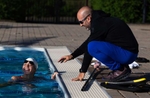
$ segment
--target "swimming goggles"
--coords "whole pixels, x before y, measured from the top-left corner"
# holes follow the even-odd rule
[[[34,65],[34,62],[25,60],[24,63],[30,62],[29,63],[33,65]]]

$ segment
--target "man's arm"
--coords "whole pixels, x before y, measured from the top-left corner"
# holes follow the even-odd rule
[[[70,55],[66,55],[62,57],[58,60],[58,62],[63,63],[64,63],[79,56],[79,55],[83,55],[81,54],[85,53],[85,51],[87,48],[88,38],[83,44],[72,53]]]
[[[81,68],[79,70],[79,75],[75,78],[72,79],[72,81],[82,81],[84,79],[85,75],[85,73],[86,73],[91,62],[92,58],[88,53],[85,53],[84,56],[83,62]]]
[[[88,39],[84,42],[84,44],[83,43],[81,47],[84,47],[84,50],[83,51],[84,51],[84,58],[83,59],[82,65],[81,68],[79,69],[79,75],[77,77],[72,79],[72,81],[82,81],[84,79],[85,76],[85,74],[87,71],[92,59],[92,56],[88,53]],[[79,47],[79,49],[83,49],[83,48],[81,48]],[[76,53],[76,51],[74,53]],[[84,45],[85,45],[85,46]],[[74,57],[75,57],[75,56]]]
[[[89,37],[82,45],[71,54],[73,57],[74,58],[84,53],[84,56],[81,68],[79,71],[80,72],[85,72],[83,73],[87,72],[87,70],[91,62],[92,58],[92,57],[88,52],[88,45]]]
[[[74,58],[79,57],[77,56],[81,55],[87,51],[88,40],[89,38],[88,39],[84,41],[82,45],[78,48],[71,54],[73,57]]]
[[[91,62],[92,58],[92,57],[88,52],[88,50],[84,55],[84,56],[81,68],[79,71],[79,72],[83,72],[86,73]]]

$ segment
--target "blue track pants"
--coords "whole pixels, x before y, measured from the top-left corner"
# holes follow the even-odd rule
[[[126,65],[131,63],[137,58],[137,54],[131,52],[124,49],[122,49],[122,48],[107,42],[99,41],[91,41],[90,43],[89,41],[88,47],[88,51],[90,55],[94,57],[101,62],[105,64],[108,68],[112,70],[116,70],[120,68],[121,65]]]

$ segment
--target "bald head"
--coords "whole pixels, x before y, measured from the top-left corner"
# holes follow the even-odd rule
[[[80,8],[77,14],[77,18],[87,17],[86,16],[90,14],[91,14],[92,9],[91,8],[87,6],[82,6],[84,7]]]

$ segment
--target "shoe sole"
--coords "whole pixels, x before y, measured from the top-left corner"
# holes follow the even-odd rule
[[[131,69],[130,72],[127,73],[122,76],[122,75],[112,80],[110,80],[111,82],[115,81],[113,82],[121,81],[127,78],[128,78],[131,73]]]

